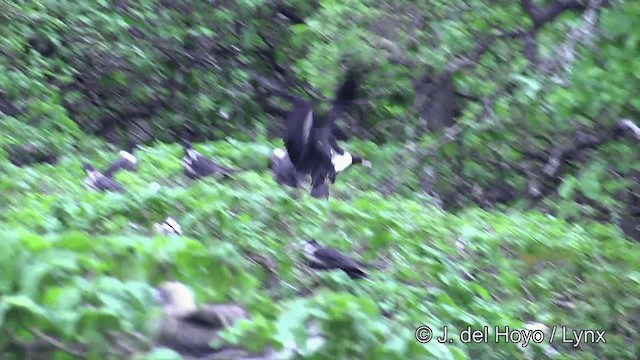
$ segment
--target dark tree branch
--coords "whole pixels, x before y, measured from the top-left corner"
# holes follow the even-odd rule
[[[563,12],[569,10],[581,10],[587,8],[583,1],[575,0],[559,0],[543,7],[539,7],[533,4],[533,0],[521,0],[521,4],[526,13],[529,15],[534,25],[535,30],[539,28],[543,25],[552,21]]]
[[[610,141],[615,140],[624,135],[628,135],[640,142],[640,128],[633,122],[627,119],[623,119],[618,121],[614,127],[604,131],[598,136],[589,134],[581,130],[576,131],[574,138],[574,142],[566,146],[553,149],[550,153],[545,163],[529,182],[527,187],[530,197],[536,199],[546,194],[542,188],[544,184],[550,180],[556,180],[564,164],[569,161],[577,157],[582,151],[596,148],[605,143]]]
[[[426,162],[426,158],[432,156],[438,149],[452,141],[457,141],[460,134],[463,132],[464,128],[458,124],[444,129],[444,134],[428,147],[419,155],[420,161],[422,163]],[[493,108],[496,98],[502,92],[498,92],[480,100],[483,104],[483,111],[477,116],[476,121],[477,123],[486,122],[493,118],[494,113]]]
[[[8,99],[8,97],[4,91],[0,89],[0,114],[3,114],[7,116],[13,116],[19,114],[20,110]]]
[[[569,64],[573,62],[576,56],[576,49],[578,45],[589,45],[597,32],[596,25],[600,8],[608,6],[608,0],[584,0],[588,3],[584,7],[585,10],[582,15],[582,22],[574,26],[567,32],[565,42],[557,46],[552,57],[543,62],[539,67],[542,73],[553,73],[565,67]]]
[[[574,10],[586,10],[590,8],[606,7],[610,4],[609,0],[602,0],[596,6],[588,0],[558,0],[545,6],[536,6],[532,0],[521,0],[521,5],[523,9],[529,16],[533,23],[533,27],[526,39],[523,54],[533,65],[538,65],[537,48],[536,36],[539,29],[544,25],[553,21],[565,11]]]
[[[279,15],[281,15],[286,18],[290,20],[293,24],[304,24],[305,22],[304,18],[300,15],[291,7],[281,3],[277,4],[275,9]]]
[[[529,35],[525,37],[525,41],[523,50],[523,54],[535,67],[538,63],[538,57],[537,52],[538,54],[537,47],[538,49],[536,38],[538,31],[532,30]]]
[[[470,95],[454,90],[454,95],[458,96],[464,99],[475,102],[482,102],[482,99],[476,96]]]
[[[274,260],[266,256],[260,255],[251,251],[247,251],[246,255],[249,260],[255,263],[260,266],[264,269],[266,275],[265,284],[265,288],[270,289],[277,285],[278,280],[279,281],[277,273],[277,266]]]
[[[119,124],[123,124],[127,120],[136,118],[145,119],[154,115],[163,107],[165,102],[162,100],[153,99],[150,103],[146,104],[140,108],[126,109],[121,110],[113,107],[108,107],[112,114],[107,115],[107,116],[99,121],[101,125],[96,134],[100,136],[104,136]],[[141,128],[147,135],[152,136],[145,130]]]

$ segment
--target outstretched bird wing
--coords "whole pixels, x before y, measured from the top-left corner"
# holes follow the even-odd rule
[[[293,164],[297,167],[301,166],[307,154],[311,147],[325,155],[328,161],[331,157],[331,149],[341,154],[344,152],[338,145],[333,131],[335,127],[334,121],[340,113],[354,101],[359,86],[360,72],[353,70],[349,70],[342,85],[337,89],[333,105],[322,124],[315,122],[312,106],[310,102],[283,90],[272,82],[260,76],[254,76],[253,79],[269,90],[273,94],[291,102],[294,106],[287,116],[286,127],[286,133],[284,140],[287,151]],[[316,179],[316,185],[320,186],[321,179]],[[304,172],[310,169],[297,169]]]
[[[288,112],[286,123],[286,132],[284,138],[285,146],[293,164],[299,166],[306,155],[311,141],[315,138],[314,134],[315,128],[313,109],[310,102],[298,96],[289,93],[277,85],[265,78],[260,76],[255,76],[252,78],[268,90],[271,94],[280,97],[293,104],[293,108]]]
[[[360,77],[360,73],[354,70],[349,70],[345,79],[336,92],[332,107],[325,117],[324,122],[317,129],[318,132],[316,138],[318,142],[314,144],[318,149],[330,157],[332,148],[342,155],[343,151],[338,145],[333,131],[335,127],[334,123],[336,119],[355,99],[359,87]]]
[[[311,104],[307,101],[299,97],[275,89],[274,93],[292,102],[293,106],[287,118],[286,125],[286,134],[284,138],[285,147],[293,163],[297,163],[306,156],[311,139],[313,139],[313,133],[315,129],[313,110]]]

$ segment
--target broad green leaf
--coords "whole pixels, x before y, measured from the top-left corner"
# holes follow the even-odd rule
[[[30,298],[24,295],[14,295],[12,296],[3,296],[0,300],[0,304],[7,304],[3,306],[6,306],[16,308],[20,308],[28,311],[33,314],[38,315],[44,315],[45,311],[37,304]]]

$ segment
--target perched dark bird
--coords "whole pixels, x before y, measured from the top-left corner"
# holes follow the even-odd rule
[[[180,225],[176,221],[170,217],[167,217],[164,221],[154,224],[154,231],[158,234],[164,235],[166,236],[171,235],[175,235],[182,236],[182,231]]]
[[[83,163],[83,167],[87,174],[87,176],[84,181],[85,186],[100,191],[108,191],[121,192],[125,189],[119,184],[109,177],[108,177],[94,169],[93,166],[87,163]]]
[[[219,338],[217,332],[241,319],[248,319],[248,313],[238,305],[232,304],[214,304],[197,307],[193,293],[186,285],[178,282],[166,282],[156,289],[156,299],[162,307],[164,316],[156,328],[156,344],[161,347],[167,347],[177,352],[186,358],[227,359],[234,359],[245,358],[249,353],[242,349],[230,346],[224,346],[216,348],[212,347],[211,343]]]
[[[284,140],[288,155],[291,162],[299,173],[311,175],[311,196],[318,198],[328,198],[329,194],[327,180],[335,181],[336,174],[353,163],[353,157],[338,146],[336,138],[333,132],[335,120],[341,112],[345,110],[354,100],[358,87],[360,75],[357,71],[349,71],[344,82],[338,89],[331,109],[321,122],[315,120],[311,103],[306,100],[275,87],[266,80],[259,77],[254,78],[264,85],[274,94],[292,103],[293,107],[287,116]]]
[[[119,170],[136,171],[137,167],[137,159],[135,155],[135,149],[139,147],[134,143],[130,142],[126,149],[119,151],[119,157],[102,173],[106,176],[110,178]]]
[[[192,148],[190,141],[184,141],[184,155],[183,159],[184,173],[190,178],[195,180],[207,176],[215,174],[222,175],[228,177],[232,176],[235,172],[232,170],[221,166]]]
[[[36,146],[32,144],[25,144],[21,145],[11,145],[7,147],[8,157],[9,161],[16,166],[27,166],[38,163],[42,163],[44,162],[53,165],[57,160],[57,156],[44,146]]]
[[[234,304],[227,304],[207,305],[200,307],[196,306],[193,292],[184,284],[177,282],[164,282],[156,291],[156,299],[162,307],[164,315],[160,322],[155,325],[155,346],[160,347],[167,347],[177,352],[185,359],[228,360],[276,360],[293,358],[300,350],[296,342],[292,340],[285,343],[283,348],[278,351],[268,347],[261,353],[253,353],[237,346],[224,346],[214,347],[213,342],[219,339],[218,332],[226,327],[230,326],[240,319],[248,319],[249,315],[243,308]],[[308,325],[308,336],[305,346],[306,350],[317,349],[323,345],[326,341],[321,332],[320,326],[313,322]]]
[[[341,253],[337,250],[332,248],[322,247],[319,243],[314,240],[310,240],[303,245],[303,253],[309,262],[309,267],[320,270],[325,270],[342,269],[351,279],[358,279],[367,277],[367,275],[363,264]]]

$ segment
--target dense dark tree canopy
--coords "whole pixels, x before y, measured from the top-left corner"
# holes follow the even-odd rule
[[[533,359],[636,359],[640,357],[640,75],[640,2],[629,0],[489,0],[377,1],[154,0],[40,1],[0,1],[0,214],[0,351],[8,359],[179,359],[169,350],[154,349],[151,323],[161,311],[153,299],[153,286],[174,279],[191,286],[198,302],[237,302],[252,316],[224,329],[221,340],[252,353],[286,354],[296,348],[304,359]],[[346,69],[360,69],[363,75],[357,97],[331,130],[344,148],[372,162],[372,169],[357,167],[340,175],[327,202],[307,196],[308,189],[280,188],[268,167],[273,148],[283,148],[284,124],[292,106],[255,83],[257,77],[310,101],[318,120],[326,117]],[[455,339],[467,327],[544,328],[545,340],[542,344],[418,343],[413,332],[421,323],[432,327],[439,336],[444,325]],[[317,272],[305,265],[299,244],[311,239],[368,263],[367,278],[354,282],[342,271]],[[107,174],[124,192],[100,192],[85,188],[83,162],[104,170],[133,142],[139,145],[135,172],[119,171]],[[234,176],[184,178],[183,139]],[[554,328],[606,330],[606,344],[548,343]],[[153,228],[169,218],[181,227],[181,234],[153,233]],[[321,337],[322,345],[302,349],[303,342]]]

